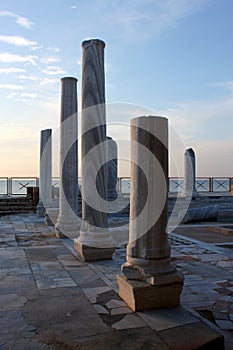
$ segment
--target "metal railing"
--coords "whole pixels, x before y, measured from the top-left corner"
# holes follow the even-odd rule
[[[39,177],[0,177],[0,196],[8,196],[27,195],[27,187],[33,187],[39,185]],[[224,193],[231,192],[231,188],[233,185],[233,177],[197,177],[195,185],[198,192],[203,193]],[[176,177],[169,177],[169,193],[182,193],[184,189],[184,179]],[[123,194],[130,194],[130,177],[119,177],[118,180],[118,191]],[[60,180],[59,177],[52,177],[52,186],[58,189]],[[81,186],[81,178],[79,178],[79,183]]]

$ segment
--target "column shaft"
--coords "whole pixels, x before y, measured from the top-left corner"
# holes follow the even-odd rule
[[[79,229],[78,210],[78,157],[77,108],[77,78],[67,77],[62,79],[61,80],[61,108],[60,131],[60,183],[59,206],[59,213],[56,225],[55,226],[55,232],[58,237],[62,237],[66,236],[73,237],[77,237]]]
[[[194,196],[196,193],[196,188],[195,184],[196,180],[196,174],[195,155],[194,150],[191,148],[187,149],[186,150],[184,156],[184,195],[190,197]]]
[[[37,216],[42,217],[45,215],[46,208],[52,205],[52,135],[52,129],[41,130],[40,147],[40,170],[39,185],[40,199],[37,208]]]
[[[114,249],[113,247],[114,243],[108,232],[107,209],[106,196],[107,174],[106,161],[107,157],[106,150],[106,121],[105,98],[104,52],[105,44],[102,40],[95,39],[82,42],[83,55],[82,78],[82,224],[80,232],[80,237],[75,242],[75,246],[83,260],[99,260],[111,258]]]
[[[176,267],[171,263],[170,254],[170,248],[166,231],[167,221],[168,185],[168,122],[166,118],[149,116],[150,117],[139,117],[131,120],[131,178],[129,243],[127,247],[127,261],[122,267],[123,275],[118,276],[119,294],[128,304],[135,311],[156,308],[174,306],[179,304],[179,297],[182,289],[183,281],[183,276],[176,271]]]

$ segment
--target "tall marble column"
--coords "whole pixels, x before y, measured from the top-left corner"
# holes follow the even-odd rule
[[[166,118],[150,116],[146,117],[142,116],[131,120],[131,182],[130,205],[130,220],[129,243],[127,247],[127,261],[122,267],[122,275],[118,275],[119,293],[120,297],[135,311],[155,308],[175,306],[179,304],[179,299],[183,284],[183,276],[176,270],[176,266],[171,263],[170,250],[166,229],[167,223],[168,189],[168,122]]]
[[[115,200],[118,196],[117,189],[116,191],[117,183],[117,168],[118,164],[117,153],[117,142],[112,139],[113,138],[108,136],[107,139],[107,150],[108,154],[107,171],[107,201],[111,201]]]
[[[186,149],[186,150],[184,154],[184,190],[183,192],[184,196],[192,197],[196,195],[197,195],[196,186],[195,187],[196,177],[195,153],[192,148]]]
[[[79,238],[74,241],[74,245],[80,256],[80,259],[87,261],[96,260],[111,259],[114,249],[115,243],[109,233],[107,216],[106,187],[106,180],[107,176],[106,161],[107,157],[106,148],[106,121],[105,98],[104,48],[106,44],[102,41],[97,39],[82,42],[83,57],[82,55],[82,156],[82,224]]]
[[[61,79],[61,108],[60,131],[60,184],[59,207],[59,213],[57,221],[55,225],[55,233],[57,237],[62,238],[67,236],[73,238],[78,237],[80,224],[77,214],[78,216],[78,148],[77,104],[77,79],[72,77],[66,77]]]
[[[40,197],[39,202],[37,206],[37,216],[42,218],[45,214],[46,209],[52,205],[52,135],[52,129],[41,130],[40,145],[40,166],[39,187],[39,191]]]

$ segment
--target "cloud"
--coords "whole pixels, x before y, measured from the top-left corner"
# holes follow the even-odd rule
[[[51,56],[49,57],[45,57],[41,58],[41,63],[48,64],[56,62],[60,62],[61,60],[61,59],[57,57],[53,57]]]
[[[41,79],[40,85],[42,86],[53,85],[51,84],[56,84],[58,83],[58,79],[54,79],[44,78],[45,79]]]
[[[16,55],[18,54],[13,54],[6,52],[2,52],[4,53],[0,53],[0,62],[6,63],[21,62],[25,63],[29,63],[33,65],[36,65],[35,60],[39,57],[32,55],[24,56]]]
[[[23,93],[15,92],[13,93],[12,93],[6,96],[6,98],[10,99],[15,98],[17,98],[18,101],[19,99],[18,100],[19,97],[24,98],[31,98],[33,99],[38,96],[38,93]]]
[[[23,86],[12,84],[0,84],[0,89],[4,89],[15,90],[22,90],[23,88]]]
[[[56,47],[47,47],[47,51],[48,50],[52,52],[57,53],[60,51],[60,48]]]
[[[22,80],[26,80],[25,79],[27,80],[36,81],[40,80],[40,78],[35,76],[29,75],[19,75],[18,78]]]
[[[66,71],[65,71],[59,67],[55,66],[48,66],[46,70],[43,70],[43,74],[44,73],[48,75],[61,75],[66,74]]]
[[[13,73],[21,73],[26,72],[26,69],[14,67],[10,67],[8,68],[0,68],[0,73],[8,74]]]
[[[198,144],[198,140],[202,138],[208,127],[208,139],[219,139],[223,137],[226,139],[231,137],[231,132],[233,125],[232,115],[233,107],[233,96],[226,96],[213,101],[188,101],[174,104],[173,108],[169,108],[160,112],[162,115],[167,117],[183,138],[185,142],[193,144]]]
[[[23,17],[14,13],[13,13],[9,11],[0,11],[0,16],[2,16],[11,17],[16,19],[16,23],[23,27],[28,28],[26,29],[31,29],[34,24],[34,23],[30,21],[30,20],[25,17]]]
[[[224,88],[232,91],[233,89],[233,81],[225,81],[223,82],[217,82],[209,84],[209,86],[216,87]]]
[[[0,41],[6,43],[11,44],[17,46],[27,46],[32,47],[38,44],[37,43],[36,41],[31,41],[23,37],[19,36],[1,35],[0,36]]]
[[[100,0],[98,9],[105,11],[106,15],[104,20],[113,24],[113,29],[116,26],[120,27],[119,34],[124,36],[127,40],[141,41],[149,38],[152,36],[158,36],[167,30],[176,27],[182,19],[193,15],[202,10],[209,0],[165,0],[161,1],[143,0],[135,0],[133,7],[132,5],[132,1],[128,0],[124,0],[124,6],[117,6],[117,2],[111,6],[107,3]],[[128,30],[128,35],[125,37],[125,31]]]
[[[74,5],[74,6],[69,7],[72,9],[77,9],[77,6]]]

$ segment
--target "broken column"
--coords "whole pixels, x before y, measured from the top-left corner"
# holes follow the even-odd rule
[[[74,240],[74,245],[79,254],[81,260],[89,261],[96,260],[111,259],[114,249],[115,243],[109,233],[107,216],[106,185],[107,174],[106,163],[107,158],[106,147],[106,121],[105,98],[104,47],[106,46],[104,42],[97,39],[85,41],[82,44],[83,53],[82,62],[82,224],[79,238]]]
[[[66,237],[77,237],[79,232],[78,207],[78,136],[77,129],[78,131],[77,120],[77,79],[72,77],[66,77],[61,79],[61,108],[60,131],[60,185],[59,208],[59,213],[57,221],[55,225],[55,235],[60,238]]]
[[[39,202],[37,206],[37,216],[42,218],[45,214],[46,209],[52,205],[52,135],[52,129],[41,130],[40,147],[40,166],[39,187],[39,191],[40,197]]]
[[[118,165],[117,156],[117,142],[112,139],[113,138],[108,136],[107,139],[107,150],[108,154],[107,171],[107,201],[111,201],[115,200],[118,196],[117,189],[117,163]]]
[[[148,117],[139,117],[131,120],[131,179],[129,243],[127,247],[127,261],[122,267],[122,275],[117,276],[119,287],[119,295],[130,307],[134,311],[173,306],[178,305],[183,284],[183,275],[176,270],[176,266],[171,263],[170,252],[170,247],[166,230],[167,222],[168,190],[168,122],[166,118],[150,116]]]
[[[196,195],[197,195],[196,186],[196,177],[195,154],[194,149],[190,148],[186,150],[184,154],[184,190],[183,192],[184,196],[188,197],[192,197]]]

